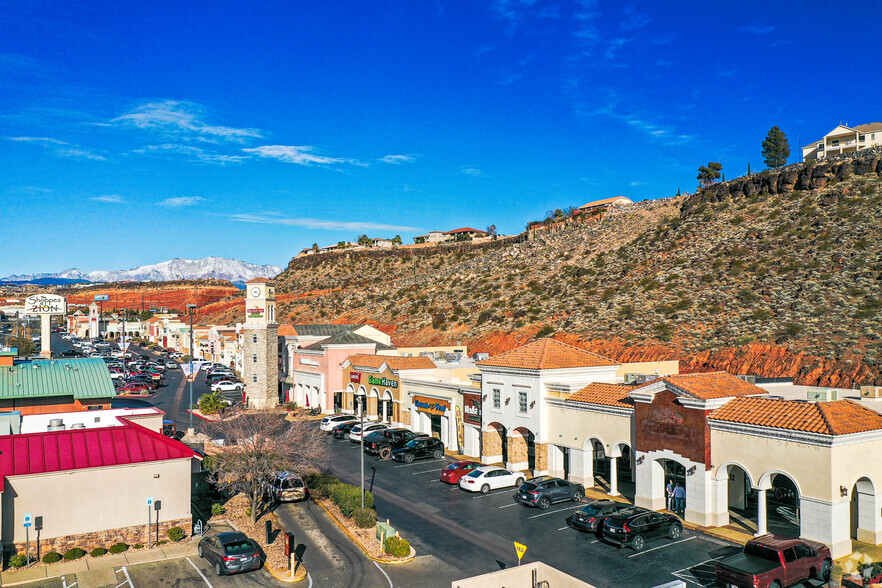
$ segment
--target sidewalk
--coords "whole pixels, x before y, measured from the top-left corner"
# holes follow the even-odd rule
[[[93,558],[85,557],[78,560],[48,565],[40,564],[32,568],[8,570],[0,573],[0,586],[10,586],[68,575],[76,575],[79,586],[107,584],[106,577],[115,578],[115,571],[123,566],[182,558],[197,555],[196,541],[188,540],[180,543],[169,543],[158,548],[148,549],[130,550],[123,553]],[[100,577],[99,582],[90,582],[91,577]]]

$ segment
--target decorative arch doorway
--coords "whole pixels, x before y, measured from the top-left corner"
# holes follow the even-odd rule
[[[866,477],[861,477],[854,485],[851,492],[850,513],[850,535],[853,540],[876,545],[877,530],[879,529],[878,512],[875,487],[872,481]]]

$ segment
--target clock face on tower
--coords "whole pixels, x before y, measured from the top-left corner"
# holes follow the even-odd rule
[[[252,297],[256,297],[255,298],[260,296],[261,291],[259,287],[254,287],[253,289],[252,287],[251,293]]]

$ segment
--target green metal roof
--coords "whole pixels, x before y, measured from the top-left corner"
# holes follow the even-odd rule
[[[327,345],[341,345],[364,344],[375,344],[377,350],[390,350],[395,348],[349,331],[344,331],[328,338],[317,342],[303,348],[313,350],[320,350]]]
[[[357,329],[363,325],[351,324],[296,324],[292,326],[297,335],[302,336],[316,336],[329,337],[340,333]]]
[[[72,396],[76,399],[91,398],[114,398],[116,394],[106,363],[100,358],[41,360],[18,362],[12,367],[0,367],[0,398],[21,398],[59,396]]]

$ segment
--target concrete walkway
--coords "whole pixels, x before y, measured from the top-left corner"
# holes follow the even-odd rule
[[[123,566],[188,557],[197,554],[197,543],[191,539],[180,543],[169,543],[157,548],[148,549],[130,550],[120,554],[109,554],[98,558],[85,557],[78,560],[47,565],[41,563],[26,569],[11,569],[0,573],[0,586],[10,586],[69,575],[76,575],[79,587],[102,586],[114,580],[116,576],[115,571]]]

